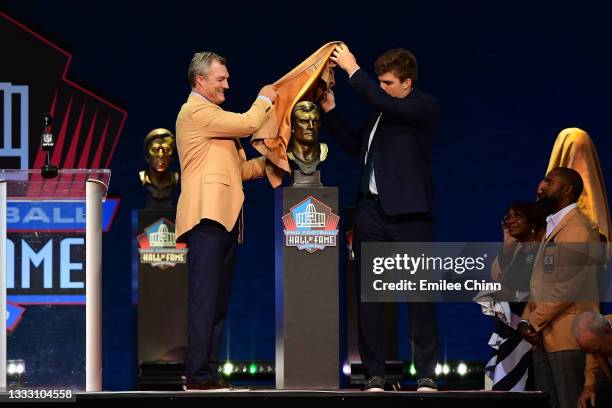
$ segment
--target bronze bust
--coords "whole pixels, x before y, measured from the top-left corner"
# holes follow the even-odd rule
[[[318,164],[326,159],[328,151],[327,145],[323,143],[318,143],[320,128],[320,114],[317,105],[309,101],[300,101],[293,107],[291,115],[291,137],[287,151],[287,155],[294,171],[294,181],[297,182],[296,178],[305,179],[301,176],[316,176]]]
[[[149,194],[146,208],[150,209],[167,208],[173,207],[171,193],[178,186],[179,180],[179,173],[170,170],[169,168],[174,159],[175,153],[175,137],[169,130],[162,128],[157,128],[148,133],[144,140],[144,147],[145,159],[150,167],[146,170],[140,171],[139,174],[142,185],[148,190]]]

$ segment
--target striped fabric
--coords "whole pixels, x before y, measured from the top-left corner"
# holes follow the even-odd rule
[[[492,383],[492,390],[497,391],[525,391],[532,359],[532,347],[529,343],[522,339],[516,330],[497,319],[496,320],[497,324],[494,332],[489,341],[489,344],[494,350],[492,358],[487,362],[485,369],[485,373]]]

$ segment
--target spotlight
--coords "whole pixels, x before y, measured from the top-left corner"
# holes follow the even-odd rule
[[[442,366],[438,363],[437,365],[436,363],[435,371],[435,375],[438,376],[442,373]]]
[[[234,366],[232,363],[228,361],[223,366],[223,371],[224,375],[229,376],[234,372]]]
[[[445,363],[446,364],[443,364],[442,368],[442,372],[444,375],[448,375],[450,373],[450,369],[449,365]]]
[[[468,368],[466,364],[464,363],[459,363],[457,367],[457,373],[461,376],[463,376],[467,374],[468,370]]]
[[[19,381],[22,376],[25,372],[25,361],[20,359],[14,360],[7,360],[7,375],[9,381]]]
[[[342,370],[344,375],[346,376],[350,376],[351,374],[351,368],[349,363],[344,363]]]

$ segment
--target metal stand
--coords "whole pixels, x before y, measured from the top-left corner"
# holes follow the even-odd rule
[[[86,370],[86,391],[102,391],[102,290],[102,273],[101,269],[102,261],[102,197],[105,186],[97,180],[87,180],[86,185],[86,354],[85,358]]]

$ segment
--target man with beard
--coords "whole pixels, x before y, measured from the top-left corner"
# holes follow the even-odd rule
[[[539,184],[537,191],[538,203],[548,216],[545,236],[535,260],[530,286],[530,300],[523,314],[523,319],[518,326],[519,333],[534,346],[533,358],[536,388],[548,394],[550,407],[575,408],[584,384],[585,352],[581,350],[571,329],[576,315],[588,310],[597,310],[596,287],[596,263],[599,239],[597,229],[577,208],[577,202],[583,190],[583,181],[576,171],[568,168],[558,167],[549,172]]]

